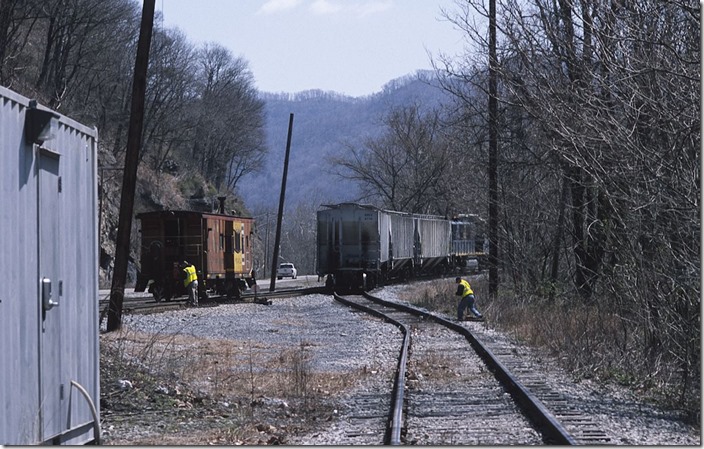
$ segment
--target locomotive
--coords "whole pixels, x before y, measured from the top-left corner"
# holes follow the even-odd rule
[[[209,291],[229,299],[238,299],[242,291],[256,283],[254,276],[252,246],[253,218],[227,215],[224,210],[224,199],[222,199],[218,213],[207,213],[195,211],[155,211],[138,214],[136,218],[141,221],[141,247],[140,266],[135,287],[136,292],[150,291],[157,302],[188,294],[183,283],[181,264],[187,262],[194,265],[197,271],[199,287],[199,298],[207,299]]]
[[[460,215],[451,219],[442,216],[406,213],[380,209],[373,206],[350,203],[342,203],[335,205],[324,205],[325,209],[317,211],[317,275],[326,277],[326,286],[342,289],[368,290],[394,279],[404,279],[429,275],[447,274],[482,267],[485,256],[485,243],[482,231],[483,221],[476,215]]]

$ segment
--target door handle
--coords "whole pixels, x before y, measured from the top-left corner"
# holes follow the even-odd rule
[[[54,306],[58,306],[60,303],[53,301],[52,296],[52,284],[50,278],[42,278],[41,283],[42,297],[42,301],[43,307],[45,311],[51,310]]]

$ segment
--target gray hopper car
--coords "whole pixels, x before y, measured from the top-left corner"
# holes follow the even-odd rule
[[[476,222],[478,217],[466,215],[453,220],[440,216],[413,214],[384,210],[371,206],[349,203],[335,204],[317,212],[317,275],[327,276],[327,286],[342,289],[369,290],[390,280],[453,272],[468,266],[468,261],[481,255],[475,250]]]

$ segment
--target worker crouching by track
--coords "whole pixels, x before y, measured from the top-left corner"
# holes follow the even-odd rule
[[[476,318],[476,320],[484,320],[483,315],[476,309],[474,293],[468,281],[465,280],[460,277],[456,277],[455,281],[458,285],[455,295],[460,297],[460,299],[457,310],[457,321],[463,321],[472,320],[472,318],[464,318],[464,311],[468,308]]]

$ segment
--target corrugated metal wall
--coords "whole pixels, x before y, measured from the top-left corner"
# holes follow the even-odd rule
[[[0,193],[2,197],[0,212],[0,232],[2,247],[0,254],[0,345],[2,349],[0,376],[0,444],[15,445],[48,443],[83,444],[95,439],[94,419],[90,404],[71,382],[84,387],[99,411],[98,272],[97,197],[97,131],[57,114],[55,137],[38,146],[24,140],[24,126],[29,100],[0,86]],[[42,292],[48,293],[50,285],[52,301],[59,304],[49,309],[43,305]]]
[[[380,240],[379,247],[380,252],[379,259],[380,264],[388,262],[390,256],[389,252],[391,243],[391,217],[387,212],[380,211],[379,214],[378,226],[379,242]]]
[[[391,227],[393,250],[393,256],[394,260],[411,259],[414,257],[414,221],[412,216],[408,214],[403,214],[398,212],[386,211],[390,215],[391,221]]]
[[[417,223],[418,231],[420,236],[421,250],[421,259],[443,257],[448,257],[450,252],[451,226],[449,221],[439,218],[418,218]]]
[[[379,264],[387,261],[389,256],[389,217],[378,209],[354,204],[342,204],[317,212],[317,235],[318,273],[331,273],[340,268],[362,268],[363,265],[377,269]]]

